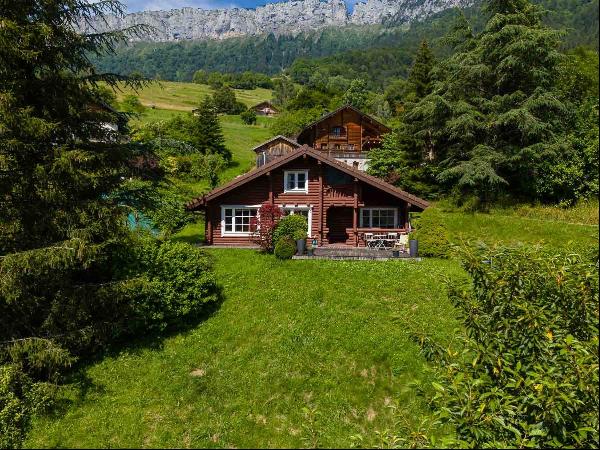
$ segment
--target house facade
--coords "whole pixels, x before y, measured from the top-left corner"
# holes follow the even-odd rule
[[[205,216],[205,240],[208,245],[248,246],[253,244],[251,225],[261,205],[266,203],[279,206],[284,214],[301,214],[307,218],[307,236],[322,246],[366,246],[365,233],[409,232],[409,213],[415,211],[421,211],[429,205],[426,201],[366,173],[370,151],[381,144],[383,135],[391,131],[388,127],[350,106],[343,106],[307,126],[294,138],[277,136],[255,147],[257,168],[188,203],[187,210],[203,211]]]
[[[369,151],[381,145],[383,135],[391,131],[388,127],[351,106],[345,105],[309,124],[294,139],[283,136],[277,136],[261,144],[253,149],[257,155],[257,166],[267,163],[304,145],[308,146],[356,169],[362,171],[366,171],[370,162]]]
[[[272,103],[268,101],[265,101],[253,106],[252,109],[257,115],[270,116],[276,116],[279,112],[278,108],[275,107]]]
[[[201,197],[192,200],[187,206],[189,210],[205,212],[205,238],[208,245],[248,246],[253,244],[252,219],[256,216],[261,205],[266,202],[280,207],[284,215],[302,213],[308,220],[307,235],[321,246],[365,246],[364,234],[378,232],[406,232],[409,227],[409,212],[421,211],[429,205],[426,201],[399,189],[375,177],[369,175],[331,157],[325,152],[303,145],[282,156],[264,164]]]

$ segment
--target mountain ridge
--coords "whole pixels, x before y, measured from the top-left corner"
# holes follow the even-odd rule
[[[350,12],[343,0],[292,0],[287,2],[271,3],[252,9],[237,8],[209,10],[189,7],[164,11],[145,11],[128,14],[122,17],[108,15],[89,24],[81,21],[77,26],[80,32],[87,33],[110,31],[142,24],[151,26],[154,32],[135,37],[131,41],[166,42],[202,40],[208,39],[219,40],[235,37],[267,34],[282,35],[293,35],[326,27],[335,26],[381,24],[392,17],[399,24],[421,20],[446,9],[471,6],[477,0],[367,0],[355,4]]]

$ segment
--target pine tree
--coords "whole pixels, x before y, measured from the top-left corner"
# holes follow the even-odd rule
[[[1,0],[0,5],[0,149],[0,385],[0,447],[20,446],[29,411],[43,398],[40,384],[36,396],[29,395],[34,381],[57,381],[56,373],[73,362],[75,356],[119,334],[115,331],[127,320],[126,308],[135,280],[118,277],[113,263],[129,244],[123,209],[108,197],[128,173],[128,162],[133,156],[130,146],[120,143],[120,135],[106,127],[105,123],[122,123],[123,118],[105,105],[99,81],[113,87],[119,78],[97,73],[87,57],[111,48],[125,34],[116,33],[80,36],[69,24],[108,11],[122,15],[122,6],[116,2],[89,3],[77,0]],[[10,423],[5,406],[19,404],[18,420]],[[4,385],[6,373],[15,381]]]
[[[433,53],[429,47],[427,41],[423,39],[415,57],[415,59],[407,80],[412,94],[408,100],[415,101],[423,98],[427,95],[431,93],[432,85],[432,71],[435,64],[435,61]]]
[[[435,155],[432,143],[431,131],[424,127],[424,123],[418,120],[415,125],[411,119],[411,112],[415,104],[431,93],[433,88],[433,72],[435,65],[435,60],[426,40],[422,40],[408,78],[405,82],[396,82],[388,92],[391,97],[395,97],[396,109],[402,111],[403,124],[399,129],[394,131],[393,136],[386,140],[382,149],[374,151],[371,156],[370,173],[383,178],[390,182],[419,195],[431,197],[435,195],[436,188],[435,169],[434,161]]]
[[[204,154],[208,154],[212,153],[220,155],[228,161],[231,161],[231,153],[225,146],[224,138],[214,102],[210,97],[206,97],[195,111],[189,132],[190,132],[190,141],[198,151]]]
[[[415,125],[417,137],[430,136],[435,157],[446,170],[440,174],[440,180],[448,186],[457,185],[461,190],[489,198],[497,193],[503,184],[514,195],[535,196],[535,183],[541,175],[538,164],[547,157],[568,119],[566,108],[556,94],[557,67],[561,57],[558,51],[559,35],[542,24],[540,10],[527,0],[487,1],[486,10],[490,17],[482,33],[474,37],[463,23],[455,35],[463,38],[453,41],[457,52],[441,64],[437,72],[439,79],[433,93],[422,100],[409,115],[408,119]]]

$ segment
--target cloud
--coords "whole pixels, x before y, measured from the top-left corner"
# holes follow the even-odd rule
[[[121,0],[126,4],[128,12],[134,12],[148,10],[165,10],[176,9],[186,7],[192,7],[206,9],[243,8],[254,8],[269,3],[287,1],[291,0]],[[366,0],[343,0],[351,9],[357,2]]]
[[[187,7],[191,7],[207,9],[228,8],[237,6],[229,0],[128,0],[126,3],[128,12],[133,12],[147,10],[167,10]]]

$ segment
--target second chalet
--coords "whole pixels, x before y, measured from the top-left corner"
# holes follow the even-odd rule
[[[204,195],[191,201],[187,206],[188,210],[205,211],[205,243],[212,245],[250,246],[253,241],[251,223],[261,205],[266,202],[279,206],[285,214],[303,214],[308,220],[307,235],[321,246],[365,246],[365,234],[383,232],[406,232],[409,228],[409,212],[424,210],[429,205],[426,201],[366,173],[370,151],[380,145],[382,136],[390,131],[388,127],[350,106],[344,106],[309,125],[295,138],[277,136],[256,147],[257,168]]]

